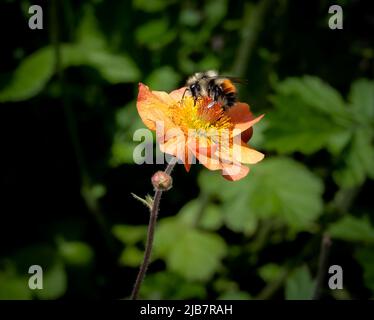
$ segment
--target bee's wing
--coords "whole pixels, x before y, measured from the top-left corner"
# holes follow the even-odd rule
[[[248,84],[248,80],[244,78],[237,77],[233,77],[227,76],[228,77],[224,77],[226,78],[233,82],[234,83],[238,83],[247,85]]]
[[[238,77],[224,76],[218,75],[220,76],[212,77],[210,78],[213,79],[227,79],[234,83],[238,83],[247,85],[248,84],[248,80],[247,79]]]

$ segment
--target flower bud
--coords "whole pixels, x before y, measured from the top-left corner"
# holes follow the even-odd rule
[[[158,171],[153,175],[151,180],[152,182],[153,187],[157,190],[161,191],[165,191],[169,190],[172,186],[172,177],[168,174],[162,171]]]

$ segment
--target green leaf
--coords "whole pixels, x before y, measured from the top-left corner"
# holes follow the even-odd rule
[[[138,242],[144,242],[144,241],[146,237],[147,227],[142,225],[143,226],[123,225],[117,225],[113,226],[112,231],[113,235],[119,240],[125,244],[129,245],[133,245],[137,243]]]
[[[0,91],[0,102],[15,101],[19,101],[28,99],[36,95],[41,91],[52,76],[54,71],[54,58],[51,47],[46,47],[35,52],[22,61],[21,63],[15,71],[9,84]]]
[[[156,12],[164,10],[170,5],[176,1],[174,0],[151,0],[153,1],[145,0],[134,0],[133,3],[134,8],[147,12]]]
[[[90,48],[90,50],[101,49],[106,48],[107,44],[104,37],[102,33],[98,28],[98,24],[93,7],[89,5],[84,5],[84,13],[76,32],[77,40],[79,44],[85,47]]]
[[[61,48],[62,67],[65,68],[72,66],[79,66],[84,65],[92,67],[98,70],[102,77],[109,82],[114,84],[119,83],[133,82],[139,79],[140,73],[137,67],[131,58],[124,54],[114,54],[106,51],[94,50],[89,50],[78,45],[63,44]],[[38,50],[23,60],[16,70],[9,84],[0,91],[0,102],[13,101],[20,101],[28,99],[38,94],[43,89],[54,73],[55,63],[55,56],[52,48],[49,46]]]
[[[229,291],[224,293],[218,297],[218,300],[250,300],[251,298],[250,294],[246,292],[237,290],[238,291]]]
[[[121,137],[120,137],[116,135],[113,144],[111,148],[111,154],[110,165],[114,167],[116,167],[123,164],[133,164],[134,162],[134,149],[137,145],[136,143],[127,141]]]
[[[287,300],[310,300],[312,297],[315,285],[312,279],[309,271],[307,266],[302,266],[294,271],[289,277],[286,282],[285,295]]]
[[[139,267],[143,259],[144,254],[145,253],[137,248],[138,247],[133,246],[127,246],[122,252],[119,259],[119,263],[124,266],[137,267]]]
[[[329,227],[328,231],[330,235],[334,238],[353,242],[374,243],[374,229],[371,225],[368,217],[359,218],[348,215],[338,221],[334,223]]]
[[[355,81],[352,85],[351,90],[349,95],[349,99],[352,105],[352,109],[353,109],[355,113],[359,113],[363,120],[363,121],[367,121],[369,119],[374,119],[374,82],[366,79],[360,79]]]
[[[228,5],[228,1],[226,0],[208,0],[204,6],[204,10],[205,16],[209,24],[213,26],[214,25],[218,24],[225,16],[227,12]]]
[[[54,248],[44,245],[33,245],[20,250],[14,255],[14,261],[17,268],[17,272],[19,275],[23,275],[28,272],[30,265],[41,265],[43,272],[43,290],[32,290],[32,293],[36,295],[40,299],[56,299],[62,296],[65,292],[67,288],[67,278],[64,266],[61,257],[59,256]]]
[[[199,179],[199,185],[203,192],[219,198],[224,202],[226,224],[235,231],[252,232],[255,227],[255,219],[264,218],[274,218],[281,221],[296,230],[309,230],[322,211],[323,204],[322,200],[323,186],[321,179],[309,171],[305,166],[291,159],[280,157],[266,159],[252,168],[252,172],[246,178],[234,183],[225,181],[216,172],[210,173],[203,172]]]
[[[208,230],[215,230],[219,229],[222,225],[222,214],[220,208],[216,205],[209,203],[205,204],[203,200],[199,199],[195,199],[190,201],[182,208],[178,214],[178,220],[179,218],[183,223],[192,227],[197,226],[201,227]]]
[[[153,71],[147,78],[145,82],[150,87],[154,90],[171,91],[177,88],[179,81],[180,83],[181,77],[172,67],[168,66],[163,66]]]
[[[208,280],[220,266],[220,260],[226,255],[226,245],[222,238],[215,234],[194,229],[178,220],[178,216],[161,220],[155,237],[155,256],[162,257],[166,262],[168,269],[190,280]]]
[[[184,278],[174,273],[170,272],[160,272],[148,275],[147,275],[140,290],[140,296],[144,299],[156,300],[165,299],[202,299],[206,298],[206,289],[203,283],[199,283],[184,279]]]
[[[273,263],[269,263],[261,267],[258,272],[259,272],[260,277],[265,281],[268,282],[273,282],[278,279],[280,275],[283,270],[283,268],[279,265]]]
[[[26,300],[32,298],[32,293],[28,286],[28,278],[24,275],[17,275],[13,265],[10,261],[5,267],[5,271],[0,269],[0,300]]]
[[[289,78],[279,84],[277,90],[281,95],[290,96],[294,95],[301,99],[304,105],[310,107],[316,111],[320,111],[324,114],[329,114],[338,116],[346,114],[347,112],[344,101],[339,93],[329,85],[317,77],[309,76],[305,76],[301,78]]]
[[[243,180],[240,180],[234,183],[223,179],[221,175],[216,172],[207,170],[202,170],[198,178],[198,182],[200,189],[201,193],[205,193],[206,195],[213,196],[219,196],[220,199],[226,200],[231,199],[243,189],[243,187],[249,182],[243,182]]]
[[[61,66],[63,69],[68,67],[85,65],[95,68],[101,75],[104,79],[113,84],[131,82],[137,81],[140,77],[140,71],[131,58],[125,53],[117,54],[110,51],[103,35],[98,28],[96,19],[93,10],[91,6],[85,6],[83,19],[82,19],[77,32],[77,42],[72,44],[60,44]],[[32,54],[24,59],[16,69],[10,81],[0,92],[0,102],[15,101],[20,101],[28,99],[36,95],[42,90],[53,75],[55,71],[55,49],[51,46],[47,46],[36,51]]]
[[[89,265],[93,262],[94,254],[93,250],[90,246],[83,242],[75,241],[66,241],[64,240],[59,243],[59,252],[62,257],[66,263],[70,265],[81,266]]]
[[[274,158],[264,161],[254,168],[254,179],[250,194],[248,198],[251,212],[255,212],[260,216],[265,217],[269,216],[278,217],[287,222],[288,225],[297,229],[309,228],[322,212],[323,204],[322,198],[323,186],[321,179],[308,170],[305,166],[293,160],[286,158]]]
[[[184,276],[185,278],[193,280],[208,280],[218,268],[220,264],[220,259],[226,254],[226,246],[222,238],[214,234],[206,233],[195,230],[191,230],[183,234],[176,240],[171,252],[166,259],[166,261],[170,269]]]
[[[252,235],[256,230],[258,224],[258,220],[256,215],[250,212],[248,204],[248,194],[241,192],[235,199],[235,201],[231,201],[225,202],[223,208],[224,216],[224,220],[227,227],[236,232],[242,232],[248,236]]]
[[[372,142],[373,138],[372,134],[367,130],[359,128],[354,134],[348,147],[342,155],[342,162],[333,173],[334,179],[338,185],[344,188],[351,188],[362,184],[365,180],[367,176],[374,179],[374,147]]]
[[[81,63],[90,66],[98,70],[104,79],[113,84],[121,83],[134,82],[140,78],[140,74],[139,70],[131,58],[124,53],[120,54],[115,54],[105,51],[91,51],[86,53],[87,54],[82,57],[86,59]]]
[[[146,23],[137,28],[135,32],[135,36],[138,43],[144,45],[153,50],[159,49],[163,47],[169,43],[175,38],[177,34],[175,30],[170,28],[168,21],[165,19],[156,19],[158,20],[153,20]]]
[[[365,286],[371,290],[373,293],[374,291],[374,248],[372,247],[364,247],[358,249],[355,254],[356,259],[358,260],[362,267],[364,272],[364,276],[363,274]]]
[[[36,290],[35,293],[39,299],[56,299],[63,295],[67,288],[67,278],[64,267],[62,261],[58,259],[55,263],[45,268],[43,274],[43,290]]]
[[[280,153],[291,153],[297,151],[307,154],[310,154],[324,148],[328,149],[332,154],[338,154],[348,142],[351,135],[353,120],[340,95],[331,87],[317,78],[308,76],[301,78],[289,78],[280,83],[276,88],[277,94],[271,99],[276,109],[267,115],[270,124],[266,132],[265,147],[276,151]]]
[[[189,8],[187,8],[180,11],[180,13],[179,20],[181,24],[192,27],[198,25],[202,19],[202,16],[200,12],[196,10]]]

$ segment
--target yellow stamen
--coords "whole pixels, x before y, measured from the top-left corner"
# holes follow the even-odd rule
[[[206,97],[198,99],[195,105],[192,96],[187,96],[178,104],[169,109],[171,118],[176,125],[181,128],[186,133],[190,130],[195,130],[198,132],[205,131],[205,132],[214,130],[218,131],[231,129],[233,127],[229,117],[225,114],[223,109],[219,103],[214,104],[211,108],[207,108],[212,99]]]

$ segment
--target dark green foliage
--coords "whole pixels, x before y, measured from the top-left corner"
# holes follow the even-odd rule
[[[248,78],[249,86],[238,86],[241,100],[249,103],[254,115],[267,114],[255,128],[251,144],[266,154],[265,161],[253,166],[247,178],[233,183],[199,165],[194,165],[189,174],[180,166],[174,171],[174,188],[163,195],[151,264],[139,296],[146,299],[247,299],[258,298],[311,299],[315,288],[322,235],[327,234],[333,239],[328,265],[336,264],[351,272],[344,273],[344,292],[330,291],[325,280],[322,298],[374,298],[374,208],[373,204],[374,152],[374,122],[373,37],[369,30],[373,13],[360,1],[340,1],[344,11],[344,30],[328,29],[328,5],[324,2],[314,1],[307,5],[298,1],[159,0],[107,1],[56,1],[59,19],[49,22],[50,8],[45,3],[45,28],[41,31],[27,29],[29,1],[10,1],[0,4],[0,12],[7,12],[0,28],[12,28],[14,35],[2,42],[0,65],[0,110],[4,160],[0,185],[4,189],[0,206],[2,221],[0,260],[0,299],[124,298],[129,296],[143,255],[148,217],[147,208],[131,196],[132,192],[140,196],[153,192],[149,177],[162,166],[133,164],[134,130],[144,127],[136,110],[137,83],[143,82],[155,90],[169,91],[181,87],[189,73],[215,68],[226,74]],[[44,290],[28,290],[28,266],[40,264],[44,271]]]

